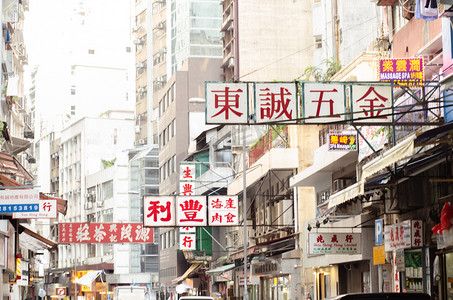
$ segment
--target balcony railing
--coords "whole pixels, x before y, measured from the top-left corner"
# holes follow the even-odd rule
[[[249,167],[256,162],[260,158],[268,151],[273,148],[287,148],[288,146],[287,142],[288,136],[288,126],[282,127],[277,127],[278,133],[273,129],[268,130],[265,134],[258,139],[256,143],[251,146],[249,152]]]

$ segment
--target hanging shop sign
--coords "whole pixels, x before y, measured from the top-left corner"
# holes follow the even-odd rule
[[[70,243],[154,243],[154,235],[153,228],[144,227],[142,223],[59,223],[59,244]]]
[[[356,151],[357,149],[357,135],[356,133],[348,132],[344,132],[342,133],[329,133],[329,151],[336,151],[340,150],[347,151]]]
[[[194,196],[180,196],[172,197],[150,196],[144,197],[144,226],[157,227],[172,227],[176,226],[183,227],[216,226],[234,226],[238,225],[238,196],[224,196],[202,196],[196,195]]]
[[[35,189],[8,189],[6,190],[0,190],[0,213],[28,212],[39,212],[39,191]]]
[[[194,195],[195,187],[195,186],[196,164],[180,164],[180,168],[179,189],[179,194],[187,196]]]
[[[206,124],[260,124],[267,123],[290,124],[298,123],[309,124],[319,124],[348,122],[360,124],[390,124],[393,120],[393,92],[391,84],[378,82],[364,83],[350,83],[340,82],[324,83],[302,82],[235,83],[213,82],[206,82]],[[298,91],[301,91],[301,104],[299,107]],[[249,92],[249,88],[254,90]]]
[[[412,247],[420,247],[424,245],[424,241],[423,236],[424,236],[423,231],[423,221],[419,220],[411,220],[411,243]]]
[[[209,220],[210,226],[227,226],[238,225],[238,196],[208,196]]]
[[[394,59],[380,59],[379,64],[379,75],[380,81],[389,82],[394,82],[401,86],[421,86],[423,83],[424,75],[423,62],[423,58],[396,58]]]
[[[196,250],[196,227],[180,227],[179,230],[179,249],[182,250]]]
[[[57,217],[57,200],[55,199],[49,199],[47,200],[40,200],[39,203],[39,211],[37,212],[29,212],[31,211],[23,212],[25,211],[13,213],[12,218],[17,219],[56,219]]]
[[[411,237],[411,223],[409,219],[400,223],[391,225],[386,225],[384,228],[384,235],[385,251],[392,251],[400,249],[411,248],[412,244]]]
[[[361,234],[357,233],[309,233],[309,249],[308,253],[311,255],[318,254],[360,254],[362,250],[361,243]]]

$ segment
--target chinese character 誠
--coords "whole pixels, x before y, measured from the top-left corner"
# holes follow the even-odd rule
[[[334,88],[333,90],[310,90],[310,92],[319,93],[319,98],[316,100],[311,101],[314,103],[317,103],[317,107],[316,114],[315,116],[309,116],[312,117],[320,117],[320,114],[322,103],[329,103],[329,117],[342,117],[339,115],[334,115],[334,111],[333,113],[334,107],[334,100],[332,99],[323,99],[324,95],[324,93],[334,93],[338,92],[338,90]]]
[[[196,200],[190,199],[183,202],[180,206],[185,215],[186,219],[182,219],[179,221],[184,222],[193,221],[197,222],[201,222],[205,221],[201,218],[196,219],[198,213],[203,207],[198,200]]]
[[[360,98],[355,101],[358,102],[363,101],[368,103],[368,105],[362,105],[358,106],[363,109],[365,116],[373,118],[388,118],[385,116],[379,116],[382,111],[383,110],[378,108],[385,108],[384,104],[377,105],[377,103],[375,102],[381,101],[385,103],[385,102],[389,100],[375,91],[374,87],[370,87],[364,95]],[[373,92],[374,96],[372,94]]]
[[[159,219],[162,221],[166,222],[170,220],[171,220],[171,202],[167,201],[166,205],[160,205],[160,201],[150,201],[149,204],[148,211],[151,212],[147,214],[147,218],[153,217],[153,221],[156,222],[159,214],[162,213],[166,213],[165,217]]]
[[[260,92],[264,92],[258,95],[264,98],[260,98],[261,104],[261,119],[267,118],[272,119],[275,114],[279,114],[274,118],[276,119],[280,118],[283,114],[289,119],[292,119],[292,110],[288,111],[288,107],[292,99],[285,99],[285,96],[293,95],[287,89],[282,87],[279,93],[272,93],[269,88],[261,89]]]
[[[240,111],[234,110],[239,108],[239,101],[240,95],[244,90],[240,89],[231,92],[229,87],[225,87],[225,90],[212,91],[215,93],[215,109],[221,108],[216,114],[211,117],[215,117],[223,113],[224,113],[225,119],[229,119],[230,112],[240,117],[243,113],[239,112]]]

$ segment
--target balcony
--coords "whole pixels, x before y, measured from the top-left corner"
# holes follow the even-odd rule
[[[280,132],[278,133],[273,130],[268,130],[261,138],[257,140],[257,142],[250,147],[249,156],[249,167],[256,162],[267,152],[273,148],[286,148],[288,143],[284,142],[288,139],[288,130],[287,125],[281,129],[276,129]]]

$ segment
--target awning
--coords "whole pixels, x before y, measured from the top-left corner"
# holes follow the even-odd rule
[[[4,152],[0,152],[0,173],[10,175],[18,176],[23,178],[31,182],[34,180],[33,176],[25,169],[15,157],[11,155]]]
[[[36,252],[40,250],[47,250],[51,251],[56,249],[57,243],[45,238],[37,233],[33,231],[21,224],[19,224],[19,232],[21,232],[19,236],[19,244],[21,248],[27,249],[31,251]]]
[[[90,271],[80,278],[76,279],[74,282],[80,285],[86,286],[90,286],[95,279],[101,274],[102,274],[103,270],[93,270],[95,271]]]
[[[181,282],[187,278],[191,273],[195,272],[200,268],[202,264],[200,263],[195,263],[191,265],[182,276],[178,277],[177,278],[172,280],[173,285],[174,284],[177,284]]]
[[[360,181],[342,190],[337,193],[331,195],[329,199],[328,208],[329,209],[335,206],[346,202],[353,199],[358,196],[363,194],[364,192],[364,181]]]
[[[12,155],[16,155],[26,150],[31,146],[31,142],[25,139],[10,136],[10,141],[6,141],[4,145],[8,153]]]
[[[235,266],[235,264],[229,264],[227,265],[221,266],[211,270],[206,271],[207,274],[210,275],[219,275],[224,272],[233,269]]]
[[[416,134],[413,134],[400,143],[393,147],[382,155],[372,160],[366,164],[362,168],[362,175],[361,179],[364,180],[380,171],[405,158],[414,154],[414,139],[416,138]]]
[[[427,145],[431,144],[435,144],[445,142],[452,142],[451,138],[446,137],[449,133],[453,131],[453,123],[449,123],[444,125],[443,125],[430,130],[428,130],[418,135],[416,139],[414,141],[414,145],[415,147]]]

